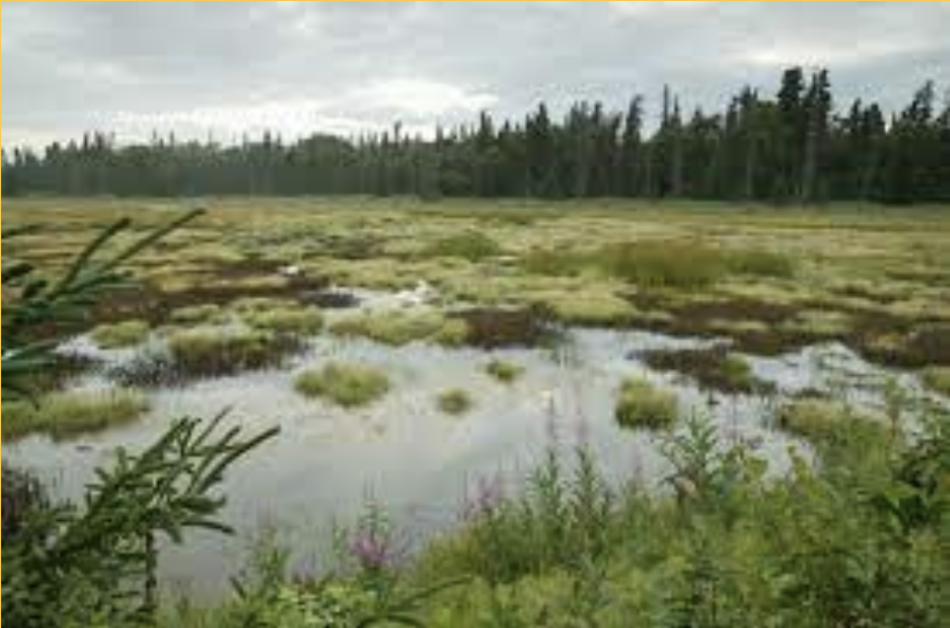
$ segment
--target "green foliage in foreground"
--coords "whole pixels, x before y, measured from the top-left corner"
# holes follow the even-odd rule
[[[461,345],[467,339],[468,329],[463,320],[446,317],[442,312],[426,310],[414,312],[391,312],[369,313],[350,315],[333,323],[330,328],[331,333],[345,337],[364,337],[386,345],[401,346],[416,341],[424,341],[453,346]]]
[[[147,399],[139,393],[128,390],[110,390],[83,392],[56,392],[38,399],[35,404],[27,401],[12,401],[3,406],[2,433],[4,439],[16,439],[31,433],[47,433],[55,440],[62,440],[88,433],[92,433],[134,421],[149,408]]]
[[[473,404],[472,398],[465,390],[457,389],[450,389],[439,394],[436,400],[436,404],[441,411],[447,414],[454,415],[460,415],[465,413],[470,410]]]
[[[391,589],[439,591],[419,599],[410,624],[446,628],[478,628],[500,626],[600,626],[609,628],[678,626],[756,628],[763,626],[897,626],[942,627],[950,610],[950,556],[946,552],[950,511],[950,431],[946,417],[933,417],[912,442],[882,431],[844,439],[832,445],[818,444],[819,465],[813,467],[793,454],[789,471],[779,478],[765,476],[766,463],[745,445],[724,446],[709,423],[694,416],[675,433],[663,438],[662,449],[672,469],[664,491],[647,490],[636,481],[613,489],[598,470],[595,452],[582,440],[573,448],[573,457],[563,457],[552,447],[523,489],[510,493],[500,478],[482,478],[468,497],[462,529],[431,542],[417,559],[407,562],[387,561],[392,542],[352,544],[353,555],[381,561],[360,562],[361,568],[386,577]],[[301,580],[277,579],[272,598],[248,595],[203,613],[186,612],[169,620],[168,626],[237,628],[249,613],[270,618],[263,626],[359,626],[376,589],[364,570],[355,575]],[[464,585],[440,591],[437,585],[466,577]],[[337,608],[333,621],[319,622]],[[360,538],[392,539],[388,534]]]
[[[658,429],[668,427],[674,424],[677,418],[678,410],[677,398],[674,393],[657,388],[645,380],[631,378],[624,381],[621,385],[615,409],[615,418],[621,426],[631,428],[643,428]]]
[[[305,371],[298,375],[294,383],[296,390],[307,397],[321,397],[346,408],[363,406],[376,401],[387,393],[390,387],[389,381],[385,373],[378,368],[366,365],[338,363],[328,364],[319,370]]]
[[[523,375],[525,370],[523,366],[497,359],[492,359],[485,367],[486,373],[498,381],[504,383],[512,383]]]
[[[149,447],[138,456],[119,449],[112,468],[96,468],[95,480],[87,486],[81,505],[55,505],[44,498],[42,488],[26,474],[3,466],[3,536],[2,559],[9,567],[2,573],[2,618],[9,627],[38,628],[91,626],[120,627],[154,624],[158,605],[157,590],[158,541],[182,543],[184,531],[196,528],[226,532],[230,529],[217,517],[225,501],[214,493],[227,469],[242,456],[277,432],[273,429],[243,440],[237,427],[216,435],[221,416],[206,426],[195,418],[178,419]],[[4,411],[3,426],[6,430],[10,404],[32,400],[26,383],[53,362],[56,338],[48,338],[50,331],[84,318],[103,293],[125,282],[118,266],[147,246],[200,213],[192,212],[139,238],[107,258],[98,254],[130,222],[122,219],[103,231],[54,282],[40,276],[31,265],[4,260],[3,379],[8,405]],[[64,415],[50,425],[75,424],[77,415],[96,421],[96,411],[63,402],[53,403],[53,408]],[[37,328],[46,330],[47,340],[35,341]],[[25,232],[3,232],[4,241]]]
[[[150,329],[149,325],[146,321],[136,320],[129,320],[118,323],[98,326],[92,331],[92,339],[100,346],[107,349],[129,347],[140,344],[147,339]]]

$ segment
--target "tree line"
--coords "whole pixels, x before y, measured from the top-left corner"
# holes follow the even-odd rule
[[[150,142],[120,146],[112,133],[88,133],[79,142],[52,143],[39,152],[21,146],[2,153],[2,188],[4,197],[33,194],[186,196],[212,194],[259,195],[309,195],[320,194],[415,195],[432,200],[443,196],[569,198],[607,197],[674,198],[810,203],[838,200],[870,200],[889,203],[950,201],[950,98],[938,99],[933,81],[920,86],[904,109],[887,115],[877,103],[855,100],[847,107],[835,108],[827,69],[810,72],[796,66],[785,70],[773,98],[746,86],[720,112],[684,111],[677,96],[664,87],[659,124],[647,133],[643,97],[633,97],[625,111],[608,111],[601,103],[577,102],[557,121],[543,102],[523,119],[497,121],[483,111],[474,124],[437,129],[432,139],[405,133],[398,122],[391,130],[349,138],[319,133],[287,144],[273,132],[235,145],[190,141],[154,134]]]

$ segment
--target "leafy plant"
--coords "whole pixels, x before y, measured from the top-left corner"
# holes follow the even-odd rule
[[[3,558],[9,568],[3,572],[2,618],[9,624],[25,628],[67,625],[121,625],[152,622],[157,605],[157,544],[163,537],[180,544],[187,529],[204,528],[226,532],[230,530],[218,516],[225,498],[214,495],[227,469],[244,454],[276,434],[276,428],[243,440],[237,427],[215,436],[223,414],[206,425],[191,417],[178,420],[153,444],[138,456],[118,449],[116,465],[109,469],[97,469],[97,480],[87,486],[82,504],[23,509],[15,518],[15,536],[7,536],[8,520],[4,520]],[[121,264],[166,234],[201,214],[192,212],[146,234],[113,255],[101,258],[97,255],[121,231],[129,227],[129,220],[116,221],[86,247],[58,280],[43,279],[32,265],[16,262],[4,264],[3,389],[9,400],[31,400],[30,380],[39,371],[53,364],[57,335],[48,332],[87,319],[89,309],[111,289],[128,284],[129,277],[119,269]],[[4,241],[29,230],[4,231]],[[39,328],[47,329],[46,340],[35,340]]]

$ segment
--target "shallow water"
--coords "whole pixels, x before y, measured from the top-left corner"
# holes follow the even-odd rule
[[[95,466],[107,463],[118,445],[137,450],[157,437],[172,418],[184,415],[210,417],[231,407],[225,423],[245,425],[251,432],[279,424],[281,433],[230,471],[224,489],[229,499],[223,517],[239,531],[235,538],[193,533],[184,547],[173,547],[163,554],[161,569],[166,585],[214,595],[245,562],[247,546],[263,527],[277,526],[280,540],[290,545],[303,569],[325,561],[333,516],[345,522],[359,513],[369,493],[383,503],[406,534],[416,540],[458,522],[466,489],[480,476],[501,474],[512,491],[554,437],[563,447],[583,438],[589,442],[605,475],[616,483],[634,477],[655,486],[667,471],[654,436],[620,429],[613,420],[614,395],[622,377],[636,374],[676,390],[686,411],[701,411],[715,424],[725,442],[743,439],[770,463],[770,473],[780,473],[787,467],[789,446],[809,455],[805,446],[769,428],[776,397],[708,394],[676,374],[652,372],[635,357],[644,350],[701,346],[710,342],[641,332],[572,329],[559,349],[451,349],[419,343],[398,347],[320,336],[286,370],[255,372],[151,392],[152,408],[139,423],[58,445],[42,436],[3,446],[4,459],[31,468],[53,484],[58,495],[77,498]],[[879,409],[883,403],[881,388],[889,373],[864,362],[841,345],[823,345],[776,358],[747,357],[757,376],[776,385],[778,397],[808,389],[827,391],[861,405]],[[330,359],[362,361],[383,367],[392,379],[391,393],[367,409],[345,410],[297,395],[291,386],[295,373]],[[459,417],[443,415],[435,406],[435,397],[445,389],[464,388],[476,402],[471,412]],[[526,366],[524,377],[509,385],[498,383],[483,371],[491,356]],[[82,338],[67,347],[115,363],[132,358],[132,351],[99,351]],[[93,375],[75,383],[80,387],[99,387],[108,383]],[[900,376],[908,390],[921,392],[915,377]]]

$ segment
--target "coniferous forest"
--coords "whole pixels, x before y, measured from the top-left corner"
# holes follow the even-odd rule
[[[902,110],[887,113],[876,102],[840,102],[834,99],[828,70],[809,72],[795,66],[784,71],[774,94],[744,87],[722,111],[687,110],[673,91],[665,89],[659,106],[659,125],[651,123],[643,96],[634,96],[625,111],[609,111],[600,102],[577,102],[560,118],[543,103],[520,120],[495,120],[485,111],[472,124],[440,129],[429,139],[404,133],[397,121],[389,131],[346,138],[319,133],[289,143],[272,132],[234,145],[179,140],[156,133],[148,144],[127,144],[108,132],[87,133],[81,140],[50,144],[40,152],[22,147],[3,151],[3,196],[43,194],[140,196],[245,195],[325,195],[338,194],[487,197],[588,198],[597,197],[677,198],[798,203],[816,203],[839,200],[865,200],[888,203],[940,202],[950,200],[950,99],[943,98],[931,81],[920,87]]]

